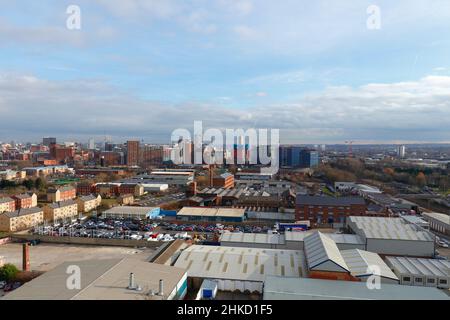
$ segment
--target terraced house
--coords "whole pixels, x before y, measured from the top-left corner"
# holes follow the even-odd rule
[[[11,212],[15,210],[15,200],[9,197],[0,197],[0,213],[7,212]]]
[[[15,201],[16,207],[18,209],[22,209],[36,207],[37,205],[37,195],[34,193],[31,194],[26,193],[22,194],[16,195],[12,197]]]
[[[11,212],[7,212],[0,214],[0,231],[7,232],[15,232],[25,230],[37,225],[43,223],[44,219],[44,213],[42,208],[37,207],[21,209]]]
[[[78,205],[78,212],[85,213],[87,213],[95,209],[99,206],[100,206],[101,202],[102,199],[100,195],[96,196],[92,195],[87,195],[89,196],[83,196],[78,198],[76,201]]]
[[[76,189],[72,186],[65,186],[63,187],[58,189],[52,188],[48,189],[47,194],[47,200],[50,202],[56,202],[65,201],[71,199],[75,199],[76,197]]]
[[[50,204],[44,207],[44,219],[47,221],[55,221],[70,218],[76,217],[78,214],[78,203],[73,200],[66,200],[68,201],[63,201]]]

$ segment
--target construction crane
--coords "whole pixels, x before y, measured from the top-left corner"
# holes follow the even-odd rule
[[[353,145],[354,141],[345,141],[345,142],[348,146],[348,157],[351,158],[353,157]]]

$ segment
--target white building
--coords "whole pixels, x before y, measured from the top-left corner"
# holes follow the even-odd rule
[[[413,224],[410,224],[401,218],[364,217],[360,216],[352,216],[347,218],[346,225],[348,229],[361,237],[366,244],[366,250],[372,252],[388,255],[397,255],[423,257],[432,257],[435,253],[435,238],[432,233]]]
[[[217,280],[219,291],[233,291],[237,290],[241,292],[258,292],[262,293],[263,285],[266,277],[272,275],[284,277],[299,277],[306,276],[306,267],[304,259],[304,255],[302,251],[289,250],[279,250],[250,248],[194,245],[183,251],[175,263],[175,267],[186,269],[189,277],[192,283],[198,282],[198,287],[203,279]]]
[[[430,229],[438,232],[443,234],[450,235],[450,215],[448,215],[440,213],[436,213],[434,212],[430,213],[424,212],[423,214],[423,218],[429,222]]]
[[[449,261],[433,259],[426,259],[403,257],[395,257],[391,256],[386,258],[387,265],[391,267],[400,280],[400,283],[404,285],[417,286],[422,286],[443,288],[450,289],[450,263]]]

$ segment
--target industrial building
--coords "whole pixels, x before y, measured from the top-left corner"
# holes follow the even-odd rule
[[[400,284],[404,285],[417,286],[436,287],[446,289],[450,288],[450,262],[445,260],[427,259],[404,257],[397,257],[391,256],[386,258],[386,263],[400,279]]]
[[[138,219],[142,220],[149,219],[154,219],[160,215],[160,207],[145,207],[123,206],[117,206],[103,212],[101,216],[105,218],[118,219],[126,218],[131,219]]]
[[[379,289],[369,289],[366,283],[347,281],[336,281],[317,279],[272,276],[268,276],[265,281],[263,299],[266,300],[450,300],[450,296],[436,288],[423,288],[410,287],[394,284],[382,284]]]
[[[219,240],[222,246],[250,247],[261,248],[281,249],[298,250],[304,250],[304,238],[314,233],[314,231],[298,232],[292,232],[288,231],[283,234],[260,234],[238,233],[223,233]],[[343,234],[323,233],[323,235],[332,239],[340,250],[358,249],[365,250],[365,243],[360,236],[353,234]]]
[[[350,271],[351,275],[361,281],[365,282],[371,277],[375,275],[379,276],[381,283],[385,283],[398,284],[399,280],[396,275],[382,259],[378,254],[372,252],[356,249],[349,250],[344,250],[340,251],[343,258]]]
[[[366,242],[366,250],[384,255],[394,255],[424,257],[432,257],[435,253],[435,239],[433,234],[417,225],[408,223],[401,218],[368,217],[352,216],[347,219],[346,228],[350,231],[360,236]]]
[[[429,225],[430,229],[446,235],[450,235],[450,215],[448,215],[440,213],[430,212],[424,212],[423,214],[423,218],[429,222]]]
[[[218,208],[196,207],[183,207],[177,214],[177,219],[187,221],[197,221],[220,222],[241,222],[245,220],[245,210],[236,208]]]
[[[8,300],[179,300],[183,299],[187,290],[187,275],[184,269],[158,264],[151,263],[130,258],[122,259],[92,260],[66,262],[30,281],[1,299]],[[67,286],[69,274],[68,270],[81,272],[80,283],[80,288],[71,288]]]
[[[306,276],[306,267],[304,259],[304,255],[302,251],[228,247],[214,246],[205,246],[193,245],[182,252],[175,263],[175,267],[186,269],[188,275],[190,287],[195,288],[199,288],[204,279],[216,280],[220,291],[258,292],[262,294],[263,284],[267,276],[273,275],[285,277],[299,277]]]

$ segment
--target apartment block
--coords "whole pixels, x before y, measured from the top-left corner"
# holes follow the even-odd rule
[[[16,207],[15,200],[9,197],[1,197],[0,200],[0,213],[6,212],[10,212],[15,211]]]
[[[44,219],[44,213],[42,208],[36,207],[31,208],[21,209],[11,212],[7,212],[0,214],[0,231],[5,232],[15,232],[25,230],[37,225],[43,223]]]
[[[67,186],[57,189],[52,188],[47,191],[47,200],[50,202],[57,202],[64,201],[76,198],[76,190],[74,187],[70,186]]]
[[[78,203],[73,200],[64,201],[53,203],[44,207],[44,219],[47,221],[55,221],[63,219],[73,218],[78,216]]]
[[[31,194],[25,193],[26,194],[21,194],[12,196],[15,202],[16,208],[17,209],[23,209],[35,207],[37,206],[37,196],[35,193]]]
[[[101,202],[102,199],[100,195],[96,196],[92,195],[78,197],[76,201],[78,205],[78,212],[85,213],[87,213],[95,209],[100,206]]]

